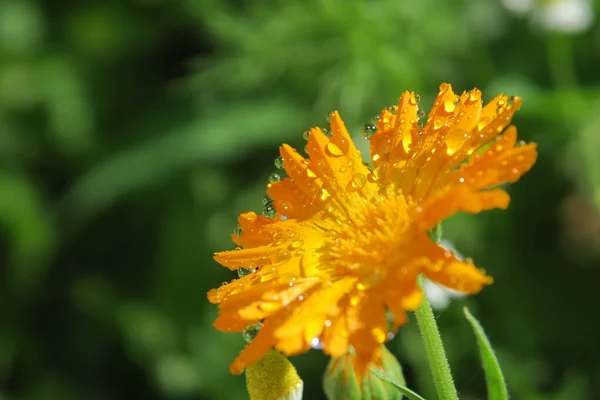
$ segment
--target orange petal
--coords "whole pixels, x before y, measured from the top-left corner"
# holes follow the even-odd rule
[[[354,277],[345,277],[330,284],[324,283],[313,293],[305,298],[299,307],[292,316],[288,319],[277,329],[276,336],[279,342],[277,348],[287,354],[295,354],[299,349],[286,346],[287,343],[286,338],[302,335],[305,343],[310,344],[314,337],[319,338],[325,327],[325,322],[336,308],[337,302],[353,288],[356,281]]]
[[[308,219],[321,210],[316,204],[312,203],[303,191],[299,187],[297,183],[290,178],[286,178],[282,180],[269,185],[267,192],[273,199],[275,208],[279,214],[283,215],[291,219],[297,219],[301,221]]]
[[[468,163],[446,176],[440,184],[441,186],[453,184],[455,182],[459,181],[480,189],[495,186],[504,183],[517,181],[520,177],[532,167],[536,160],[537,156],[536,146],[532,144],[515,147],[516,137],[516,128],[512,126],[501,136],[482,154],[475,154]]]
[[[456,258],[454,253],[435,244],[432,242],[428,252],[430,263],[429,267],[424,270],[425,275],[430,279],[442,285],[455,290],[471,294],[479,292],[484,286],[492,283],[493,279],[475,266],[473,263],[460,261]]]
[[[343,215],[335,214],[335,210],[347,215],[353,198],[370,198],[376,192],[377,188],[369,179],[371,172],[363,163],[361,154],[356,148],[337,111],[330,114],[330,119],[332,134],[331,140],[319,129],[313,128],[308,139],[307,150],[311,160],[308,167],[315,172],[318,178],[323,182],[320,195],[314,201],[318,202],[338,219]]]
[[[241,226],[242,230],[241,235],[232,235],[233,240],[237,245],[249,248],[250,247],[255,247],[268,244],[272,241],[273,237],[272,238],[273,233],[265,230],[264,227],[268,225],[274,224],[277,220],[259,216],[253,212],[248,212],[246,213],[242,213],[238,218],[239,225]]]
[[[417,222],[415,228],[422,231],[427,231],[432,229],[445,219],[460,211],[472,213],[478,213],[484,210],[499,208],[503,209],[507,207],[510,199],[508,195],[504,190],[498,189],[480,192],[471,188],[466,185],[460,185],[457,187],[449,187],[426,200],[422,206],[417,206],[414,208],[413,217]]]
[[[356,321],[349,321],[349,327],[354,326],[358,328],[350,331],[350,343],[354,348],[356,352],[357,364],[357,374],[363,376],[366,372],[370,364],[374,362],[378,356],[377,350],[387,339],[388,328],[387,323],[382,295],[375,291],[371,291],[361,298],[361,301],[357,307],[349,309],[348,318]]]
[[[397,112],[397,116],[388,109],[384,109],[381,113],[378,120],[376,133],[370,137],[371,147],[371,155],[375,172],[380,182],[384,184],[390,179],[393,168],[402,166],[405,161],[410,157],[411,152],[416,146],[420,139],[419,137],[417,124],[418,120],[418,108],[415,93],[406,91],[400,97],[398,106],[393,109]]]

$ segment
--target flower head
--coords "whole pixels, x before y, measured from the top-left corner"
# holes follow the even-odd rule
[[[219,303],[220,315],[214,325],[222,331],[242,331],[247,325],[264,322],[258,334],[231,365],[232,372],[238,373],[261,358],[273,347],[288,355],[301,353],[316,345],[331,356],[341,357],[353,346],[359,373],[364,373],[370,364],[376,361],[381,344],[407,320],[406,313],[420,306],[422,294],[416,280],[419,274],[450,288],[467,293],[476,293],[493,280],[469,261],[461,261],[450,251],[431,241],[427,233],[443,220],[459,211],[474,213],[489,209],[508,207],[509,195],[497,185],[515,181],[534,164],[536,157],[535,145],[517,144],[515,126],[507,127],[521,103],[521,98],[499,95],[483,108],[480,90],[474,89],[456,97],[449,84],[443,84],[427,119],[419,108],[417,94],[405,92],[396,106],[383,109],[374,125],[364,131],[370,135],[372,166],[364,164],[338,113],[330,113],[330,131],[314,128],[307,133],[307,159],[285,143],[280,149],[287,178],[269,183],[267,191],[273,202],[268,204],[270,218],[250,212],[242,214],[232,240],[243,249],[217,253],[214,259],[232,270],[243,268],[249,274],[209,292],[209,301]],[[389,327],[386,311],[393,317]]]

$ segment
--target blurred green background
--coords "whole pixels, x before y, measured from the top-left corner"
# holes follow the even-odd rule
[[[485,399],[485,386],[473,335],[461,311],[466,304],[480,320],[496,348],[514,399],[600,399],[598,294],[600,287],[600,29],[595,20],[600,5],[583,0],[529,1],[269,0],[79,0],[0,0],[0,14],[0,396],[1,400],[74,399],[247,399],[243,376],[230,376],[227,365],[244,345],[240,335],[217,332],[211,326],[217,308],[206,301],[206,290],[236,276],[211,260],[213,251],[233,248],[230,237],[238,212],[261,209],[261,199],[281,141],[303,148],[302,131],[323,123],[328,112],[338,108],[354,133],[383,106],[393,104],[405,88],[421,92],[421,105],[428,109],[442,81],[451,82],[457,92],[479,86],[487,101],[499,92],[522,95],[525,103],[515,119],[522,139],[539,143],[540,161],[520,182],[508,188],[514,200],[508,211],[456,217],[444,224],[445,237],[495,277],[495,284],[476,296],[455,301],[438,316],[462,400]],[[435,395],[413,318],[388,346],[403,364],[409,385],[430,399]],[[321,379],[327,358],[315,351],[292,359],[305,381],[305,399],[322,399]]]

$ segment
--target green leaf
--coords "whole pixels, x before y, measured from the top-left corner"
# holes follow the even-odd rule
[[[432,229],[428,232],[430,238],[433,242],[438,243],[442,240],[442,227],[441,223],[439,223]]]
[[[479,323],[465,306],[464,312],[467,319],[471,325],[476,336],[487,383],[488,400],[508,400],[508,394],[505,381],[497,359],[490,343],[483,329]]]
[[[412,400],[425,400],[424,398],[410,389],[403,385],[394,381],[393,379],[387,375],[376,369],[371,369],[372,373],[384,381],[392,385],[393,386],[406,397]]]

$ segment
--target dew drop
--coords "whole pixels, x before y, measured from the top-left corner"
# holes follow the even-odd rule
[[[330,199],[331,195],[327,189],[323,188],[322,189],[320,198],[322,201],[326,201],[329,197]]]
[[[263,210],[263,215],[268,218],[272,219],[275,218],[276,214],[276,210],[274,206],[271,204],[267,205],[266,205]]]
[[[324,324],[326,328],[327,327],[330,327],[332,324],[331,320],[325,320]]]
[[[233,231],[234,235],[239,236],[242,234],[243,230],[241,226],[236,226]]]
[[[505,109],[503,106],[499,106],[498,108],[497,106],[496,113],[499,115],[503,113],[504,113]]]
[[[444,101],[444,109],[447,113],[451,113],[454,112],[455,108],[455,106],[454,102],[448,99]]]
[[[351,182],[352,187],[357,190],[362,188],[366,185],[367,181],[367,178],[362,174],[355,174],[352,179]]]
[[[317,176],[315,172],[311,169],[310,168],[306,168],[305,172],[306,172],[307,177],[312,179],[317,178]]]
[[[280,175],[276,173],[274,173],[269,176],[268,181],[271,183],[279,182],[281,179]]]
[[[366,138],[368,138],[375,134],[377,130],[378,129],[376,125],[372,124],[366,124],[362,129],[361,131],[361,135]]]
[[[215,303],[219,302],[221,293],[219,289],[217,289],[213,288],[208,291],[207,296],[209,301],[214,304]]]
[[[303,138],[304,140],[308,140],[310,136],[311,132],[308,130],[307,130],[303,132]]]
[[[318,337],[314,337],[311,341],[311,347],[314,349],[318,350],[322,350],[323,348],[323,346],[319,338]]]
[[[344,155],[344,152],[335,143],[331,142],[328,142],[326,146],[326,150],[329,155],[333,157],[339,157]]]
[[[255,270],[256,269],[248,268],[239,268],[238,270],[237,268],[237,273],[240,278],[250,274],[254,272]]]
[[[440,129],[445,126],[445,118],[441,116],[438,116],[434,117],[434,123],[433,127],[435,131],[436,130]]]
[[[304,245],[304,241],[302,238],[291,243],[290,248],[290,249],[294,250],[299,248]]]
[[[257,335],[262,325],[261,323],[256,323],[245,327],[242,333],[244,340],[248,343],[250,343]]]
[[[473,102],[480,100],[481,96],[481,92],[478,89],[474,89],[470,91],[469,95],[469,99],[472,103]]]
[[[271,196],[265,195],[262,200],[262,204],[265,205],[270,204],[272,201],[273,200],[269,197]]]
[[[283,157],[279,156],[280,157],[275,158],[274,163],[275,167],[278,169],[282,169],[284,166],[284,161]]]

